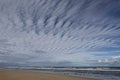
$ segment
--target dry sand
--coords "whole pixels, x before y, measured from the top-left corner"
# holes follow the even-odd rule
[[[25,70],[16,70],[4,69],[0,69],[0,80],[95,80],[97,79],[85,78],[72,76],[60,75],[56,74],[52,74],[46,73],[36,72]]]

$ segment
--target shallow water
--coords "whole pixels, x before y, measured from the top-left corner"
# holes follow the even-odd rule
[[[53,73],[63,74],[67,75],[78,76],[82,77],[93,78],[103,80],[120,80],[120,70],[118,69],[113,69],[115,70],[109,69],[82,69],[68,68],[40,68],[38,69],[33,69],[33,70],[42,72]]]

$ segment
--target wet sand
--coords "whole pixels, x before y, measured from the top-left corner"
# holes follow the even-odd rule
[[[25,70],[21,70],[7,69],[0,69],[0,80],[95,80],[97,79],[86,78],[71,76],[62,75],[56,74],[44,73],[31,71]]]

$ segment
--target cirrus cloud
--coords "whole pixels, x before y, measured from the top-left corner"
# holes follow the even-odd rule
[[[60,0],[35,0],[37,1],[31,0],[11,0],[13,1],[7,0],[0,0],[0,61],[5,61],[11,63],[20,63],[35,62],[39,62],[43,63],[50,62],[54,63],[58,62],[70,62],[72,66],[74,63],[78,63],[81,65],[83,65],[79,63],[86,63],[86,61],[91,60],[96,60],[98,56],[92,54],[96,52],[103,53],[99,50],[101,50],[109,48],[119,50],[120,48],[120,40],[119,42],[120,36],[120,29],[119,18],[118,18],[120,15],[118,15],[119,11],[119,1],[116,3],[115,1],[109,0],[105,1],[101,0],[99,1],[91,0],[93,1],[81,0],[75,0],[77,1],[71,0],[62,1]],[[102,4],[103,6],[99,5]],[[109,51],[108,49],[107,52]]]

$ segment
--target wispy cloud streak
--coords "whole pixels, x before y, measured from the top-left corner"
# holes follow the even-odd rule
[[[120,36],[119,11],[120,13],[119,7],[120,1],[106,0],[107,1],[102,0],[98,1],[92,0],[75,0],[77,1],[71,0],[64,0],[66,1],[58,0],[5,0],[0,0],[0,60],[4,60],[1,57],[4,55],[5,58],[13,58],[11,59],[6,59],[6,61],[14,61],[13,62],[17,60],[22,63],[21,58],[24,58],[26,62],[30,60],[31,61],[42,62],[50,61],[52,62],[56,60],[56,62],[66,61],[69,62],[74,62],[72,63],[79,61],[79,62],[86,61],[91,55],[91,58],[95,59],[97,57],[90,52],[88,51],[94,51],[101,50],[105,48],[115,48],[120,49],[120,42],[119,40]],[[3,54],[7,52],[5,51],[11,51],[10,53],[11,57]],[[30,57],[30,58],[26,58],[26,57]],[[16,57],[19,56],[20,58]],[[13,57],[11,56],[14,55]]]

